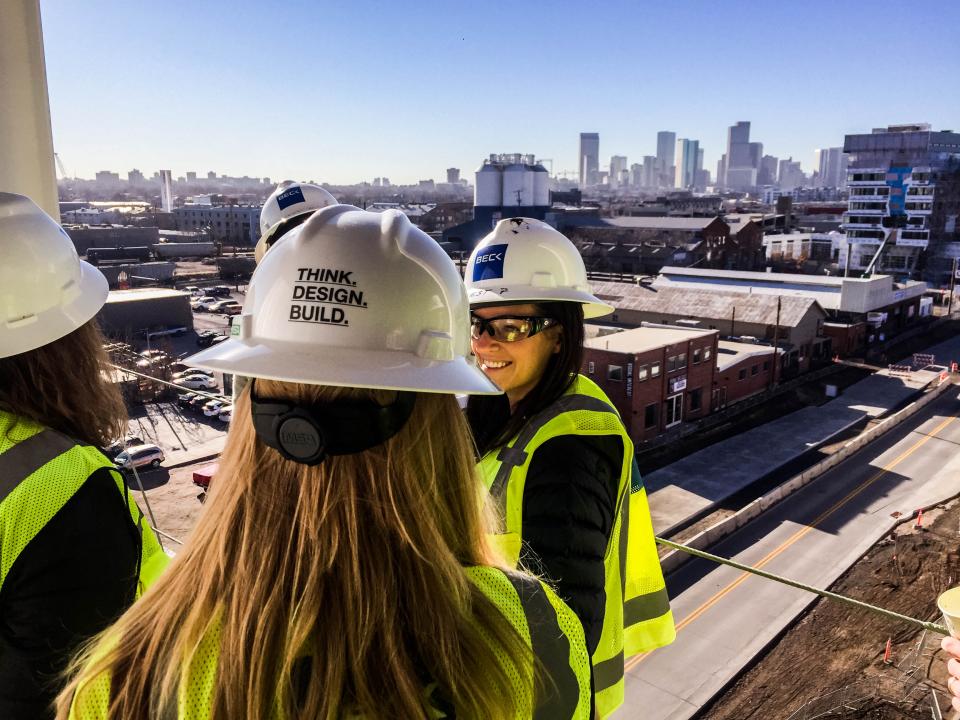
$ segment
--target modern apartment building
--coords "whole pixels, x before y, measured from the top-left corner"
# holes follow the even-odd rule
[[[938,285],[947,282],[955,258],[960,257],[960,234],[957,221],[960,210],[960,133],[949,131],[933,131],[927,123],[876,128],[869,134],[846,135],[843,149],[849,158],[847,178],[849,192],[848,209],[842,226],[850,246],[849,273],[866,273],[878,272],[919,279]]]

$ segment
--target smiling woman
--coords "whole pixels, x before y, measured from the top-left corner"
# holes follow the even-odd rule
[[[479,470],[504,520],[504,531],[496,540],[509,563],[526,565],[554,581],[562,598],[571,606],[582,623],[593,662],[594,707],[602,718],[612,713],[623,701],[624,657],[671,642],[675,632],[653,538],[645,494],[633,460],[633,446],[614,407],[595,383],[578,374],[582,361],[583,319],[606,314],[613,309],[591,294],[580,254],[563,235],[540,221],[514,217],[500,222],[475,250],[467,268],[471,313],[472,349],[484,373],[505,392],[506,400],[495,397],[471,397],[467,414],[481,458]]]

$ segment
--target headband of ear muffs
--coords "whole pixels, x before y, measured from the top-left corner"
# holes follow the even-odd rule
[[[272,235],[268,237],[265,243],[265,252],[271,248],[281,237],[296,227],[302,224],[311,217],[314,211],[307,211],[283,221],[277,226]]]
[[[402,429],[412,413],[416,395],[411,392],[398,392],[395,401],[388,405],[381,405],[370,399],[353,399],[313,405],[301,405],[286,401],[256,398],[255,381],[251,381],[250,391],[252,419],[257,436],[266,444],[291,461],[311,466],[322,463],[328,456],[355,454],[383,443]]]

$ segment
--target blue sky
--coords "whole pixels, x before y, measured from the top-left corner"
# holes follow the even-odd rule
[[[764,153],[799,159],[809,172],[814,148],[841,145],[845,134],[894,123],[929,122],[937,128],[960,130],[960,2],[846,1],[796,3],[687,0],[648,2],[322,2],[184,1],[41,0],[55,148],[71,174],[90,178],[96,170],[172,169],[175,176],[194,171],[348,183],[386,176],[396,183],[443,177],[445,167],[460,167],[468,176],[490,152],[522,152],[553,159],[554,170],[576,170],[578,133],[599,131],[602,167],[617,153],[632,163],[654,153],[658,129],[700,140],[711,173],[725,147],[727,127],[740,119],[752,121],[752,140],[764,142]]]

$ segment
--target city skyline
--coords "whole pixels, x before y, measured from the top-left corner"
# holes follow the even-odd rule
[[[352,184],[387,175],[396,185],[444,177],[446,168],[459,167],[467,180],[489,153],[522,150],[553,160],[554,173],[578,174],[579,133],[599,132],[601,170],[612,155],[626,156],[628,166],[656,153],[656,132],[665,130],[700,141],[706,169],[713,169],[726,149],[728,127],[745,120],[766,154],[797,159],[809,174],[816,149],[841,146],[844,135],[896,123],[930,122],[936,130],[960,125],[960,98],[943,91],[942,80],[960,73],[960,52],[940,52],[937,72],[916,74],[906,62],[885,64],[883,73],[856,75],[856,91],[842,78],[853,59],[874,57],[891,12],[896,7],[899,56],[925,56],[931,47],[948,48],[960,9],[952,5],[903,13],[892,3],[878,1],[867,12],[820,3],[795,8],[737,3],[716,7],[703,2],[644,9],[620,2],[589,9],[563,2],[549,12],[523,5],[507,8],[451,7],[431,2],[412,9],[379,4],[315,6],[298,0],[284,4],[282,18],[271,17],[272,6],[251,2],[138,6],[103,0],[77,5],[58,0],[41,0],[54,142],[69,175],[92,178],[97,171],[172,169],[175,177],[191,171]],[[574,38],[641,33],[645,42],[624,55],[577,50]],[[760,52],[767,44],[717,42],[737,36],[776,41],[777,55]],[[507,92],[519,70],[543,81],[519,83],[523,90]],[[678,55],[671,50],[680,32],[688,51]],[[891,88],[908,86],[911,93],[890,93]],[[534,42],[521,29],[536,28]],[[869,96],[883,97],[883,103],[862,101]]]

